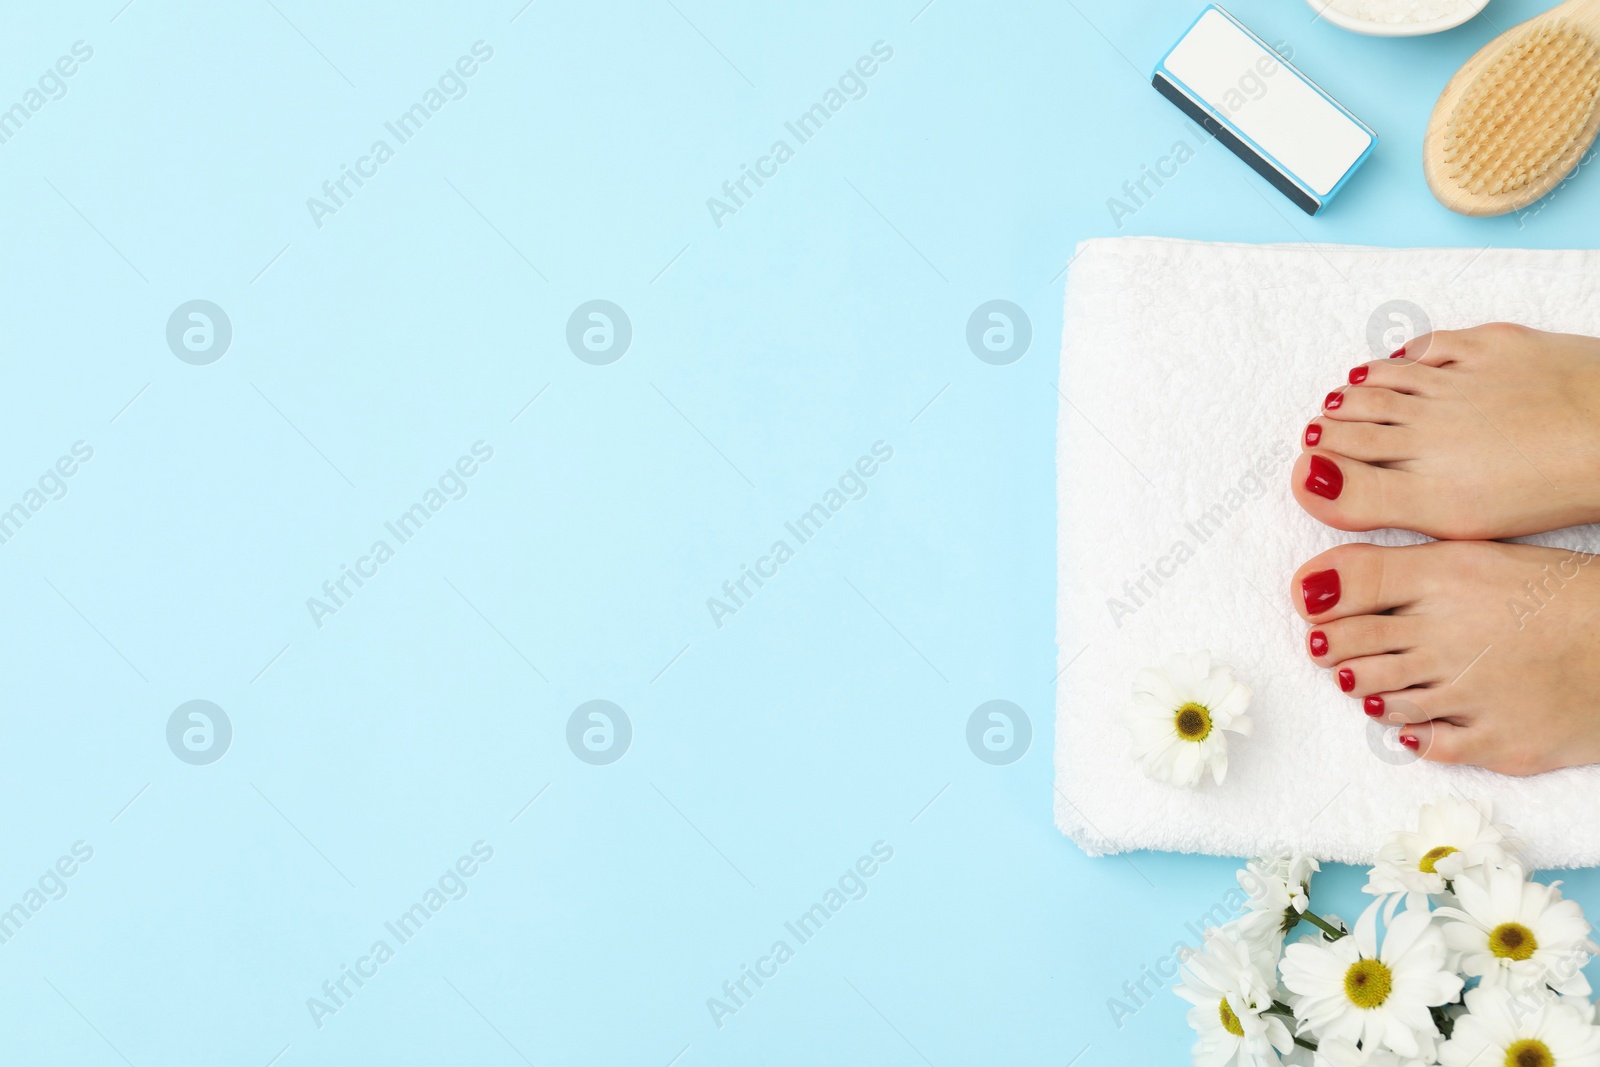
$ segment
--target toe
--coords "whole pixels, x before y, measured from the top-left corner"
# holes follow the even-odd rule
[[[1472,329],[1455,331],[1440,330],[1421,335],[1407,342],[1393,357],[1398,362],[1419,364],[1430,367],[1442,367],[1466,359],[1483,346],[1487,327],[1478,327]]]
[[[1348,386],[1325,397],[1323,414],[1326,419],[1335,421],[1401,424],[1412,421],[1419,415],[1425,399],[1391,389],[1365,384]]]
[[[1402,727],[1399,732],[1400,743],[1418,754],[1422,759],[1442,763],[1480,763],[1476,730],[1471,727],[1457,726],[1442,719]]]
[[[1409,427],[1366,422],[1353,422],[1319,418],[1308,425],[1302,436],[1303,448],[1320,448],[1328,452],[1369,463],[1399,462],[1413,458],[1415,450],[1413,441],[1414,431]]]
[[[1394,525],[1398,506],[1414,500],[1416,475],[1400,469],[1379,467],[1350,457],[1326,453],[1321,448],[1302,453],[1295,465],[1291,476],[1294,496],[1304,509],[1320,522],[1346,531],[1366,531]]]
[[[1477,765],[1500,774],[1511,776],[1527,776],[1543,773],[1558,766],[1530,737],[1505,738],[1485,729],[1482,724],[1459,725],[1445,719],[1434,719],[1429,721],[1400,727],[1398,733],[1400,743],[1416,752],[1422,758],[1433,762]]]
[[[1386,358],[1368,362],[1352,369],[1348,376],[1350,384],[1386,389],[1413,396],[1430,397],[1441,395],[1448,387],[1438,368],[1409,360]]]
[[[1437,673],[1426,651],[1410,651],[1376,655],[1341,661],[1334,667],[1333,676],[1340,690],[1352,697],[1359,699],[1369,696],[1428,684],[1437,681]]]
[[[1391,615],[1359,615],[1321,623],[1308,634],[1307,645],[1311,658],[1321,666],[1332,667],[1348,660],[1391,653],[1410,651],[1417,647],[1421,622],[1417,616]]]
[[[1427,546],[1392,548],[1361,543],[1338,546],[1320,554],[1301,566],[1291,578],[1291,601],[1302,616],[1318,625],[1353,616],[1376,615],[1413,603],[1418,595],[1416,567],[1392,566],[1395,555]]]
[[[1368,716],[1388,725],[1416,724],[1436,720],[1444,721],[1456,726],[1467,725],[1470,716],[1463,714],[1465,703],[1459,690],[1445,685],[1370,694],[1363,697],[1363,709]]]

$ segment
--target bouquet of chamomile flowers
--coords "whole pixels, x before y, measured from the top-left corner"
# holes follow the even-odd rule
[[[1238,877],[1250,901],[1242,917],[1206,932],[1203,948],[1187,956],[1176,992],[1192,1005],[1187,1018],[1197,1034],[1192,1061],[1200,1067],[1600,1067],[1600,1031],[1583,968],[1598,951],[1578,903],[1563,898],[1558,886],[1532,881],[1516,857],[1521,844],[1492,820],[1488,805],[1449,797],[1422,806],[1416,829],[1392,834],[1383,844],[1364,891],[1375,898],[1352,925],[1310,910],[1310,881],[1319,864],[1304,855],[1251,861]]]

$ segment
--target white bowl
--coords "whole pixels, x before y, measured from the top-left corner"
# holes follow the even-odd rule
[[[1370,36],[1399,37],[1419,36],[1441,32],[1461,25],[1475,17],[1486,8],[1490,0],[1464,0],[1456,13],[1441,19],[1424,22],[1402,22],[1398,23],[1378,22],[1354,18],[1333,9],[1330,5],[1331,0],[1307,0],[1308,5],[1325,21],[1345,30]]]

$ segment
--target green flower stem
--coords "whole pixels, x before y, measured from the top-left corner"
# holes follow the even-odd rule
[[[1316,1051],[1318,1047],[1316,1043],[1307,1041],[1297,1036],[1293,1038],[1294,1044],[1312,1051]]]
[[[1345,932],[1334,927],[1323,919],[1312,912],[1308,910],[1301,913],[1301,918],[1310,922],[1321,930],[1332,940],[1337,940],[1347,936]]]

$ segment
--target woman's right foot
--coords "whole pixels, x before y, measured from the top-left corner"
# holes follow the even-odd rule
[[[1328,395],[1322,413],[1307,426],[1293,476],[1294,496],[1309,513],[1327,525],[1355,532],[1395,526],[1443,539],[1486,539],[1511,537],[1600,521],[1600,339],[1542,332],[1498,322],[1462,331],[1437,331],[1412,341],[1394,358],[1369,362],[1350,372],[1350,384]]]

